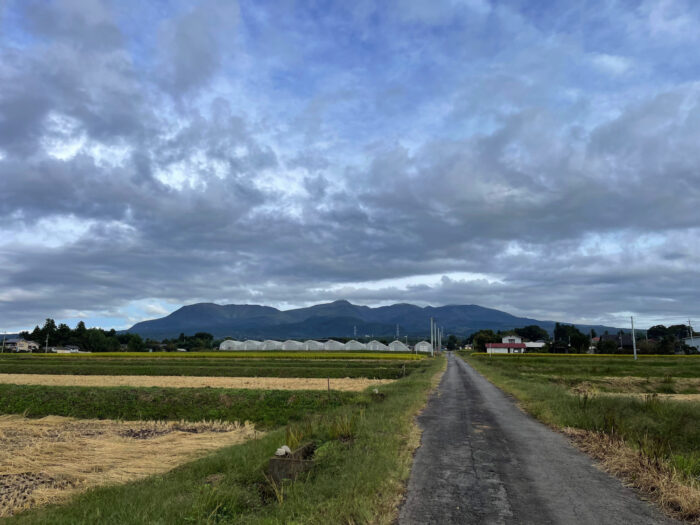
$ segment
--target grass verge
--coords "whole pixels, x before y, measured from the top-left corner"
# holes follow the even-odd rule
[[[439,357],[404,379],[378,388],[380,395],[371,395],[368,404],[344,406],[318,415],[310,415],[289,429],[278,429],[257,440],[218,451],[202,459],[136,483],[96,489],[76,497],[66,505],[36,509],[9,519],[7,523],[41,523],[64,524],[99,523],[107,524],[154,523],[318,524],[341,523],[391,523],[395,517],[395,508],[410,470],[414,440],[411,436],[414,416],[424,403],[432,386],[432,379],[445,362]],[[311,439],[317,443],[314,468],[295,482],[276,485],[265,476],[266,465],[274,451],[299,429],[303,430],[301,439]]]
[[[571,428],[586,432],[586,451],[599,451],[593,455],[601,459],[604,450],[609,457],[602,461],[603,465],[611,466],[624,457],[623,450],[628,449],[639,457],[635,462],[625,461],[625,468],[610,470],[636,486],[673,516],[692,521],[700,521],[700,404],[691,402],[678,402],[662,400],[652,394],[643,398],[611,395],[593,396],[586,390],[572,391],[564,386],[555,372],[570,366],[555,358],[556,362],[544,361],[540,367],[526,357],[519,359],[467,355],[466,360],[496,385],[518,398],[523,408],[542,421],[560,429]],[[602,374],[610,374],[605,361],[596,365],[594,360],[586,360],[587,366],[599,366]],[[691,497],[676,498],[674,491],[678,494],[695,494]],[[579,374],[592,374],[591,370],[580,370]],[[636,373],[645,374],[644,368],[636,368]],[[600,442],[597,448],[590,444],[596,439]],[[537,373],[531,372],[534,366]]]

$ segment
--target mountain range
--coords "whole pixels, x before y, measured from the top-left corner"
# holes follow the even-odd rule
[[[396,335],[397,327],[401,336],[429,338],[429,319],[433,317],[446,334],[453,334],[464,337],[481,329],[506,330],[531,325],[538,325],[552,333],[555,325],[554,321],[545,321],[515,316],[505,312],[476,305],[451,305],[436,307],[422,307],[404,303],[374,308],[353,304],[345,300],[283,311],[269,306],[201,303],[184,306],[163,318],[139,322],[126,331],[157,339],[177,337],[181,333],[192,335],[197,332],[209,332],[217,338],[230,337],[237,339],[296,339],[364,336],[389,337]],[[594,329],[601,334],[604,330],[617,331],[612,327],[597,325],[576,325],[583,331]]]

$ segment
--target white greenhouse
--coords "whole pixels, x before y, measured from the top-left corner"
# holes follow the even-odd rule
[[[420,341],[414,346],[414,350],[417,352],[431,353],[432,351],[432,347],[430,343],[426,341]]]
[[[229,339],[222,342],[219,347],[219,350],[242,350],[244,343],[239,341]]]
[[[335,340],[329,339],[324,345],[324,349],[328,351],[343,350],[345,349],[345,345],[342,343]]]
[[[367,349],[373,351],[386,351],[388,350],[388,346],[376,340],[373,340],[366,344]]]
[[[274,340],[265,340],[262,344],[262,350],[280,350],[282,347],[282,342]]]
[[[393,340],[388,346],[390,351],[405,352],[409,352],[409,348],[403,343],[397,340]]]
[[[283,343],[282,344],[281,349],[284,350],[290,350],[294,351],[299,350],[304,350],[304,343],[294,340],[287,340]]]
[[[367,345],[363,343],[359,342],[355,340],[351,340],[345,343],[345,349],[348,350],[365,350],[367,349]]]
[[[318,341],[312,340],[308,340],[303,343],[303,345],[305,350],[316,351],[320,351],[324,350],[324,344]]]
[[[262,348],[262,344],[260,341],[252,340],[246,340],[243,344],[242,350],[259,350]]]

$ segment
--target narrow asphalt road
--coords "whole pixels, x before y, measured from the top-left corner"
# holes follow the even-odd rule
[[[416,454],[405,501],[400,511],[399,524],[406,524],[596,524],[664,524],[679,523],[665,517],[649,503],[643,501],[630,489],[594,466],[592,459],[575,449],[565,438],[521,411],[506,394],[494,386],[460,358],[448,353],[448,369],[418,420],[423,432],[421,445]]]

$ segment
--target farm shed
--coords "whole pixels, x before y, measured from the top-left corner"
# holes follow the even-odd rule
[[[351,340],[346,343],[345,344],[345,349],[348,350],[365,350],[367,349],[367,345],[363,343],[361,343],[355,340]]]
[[[246,340],[243,344],[242,350],[261,350],[262,348],[262,344],[260,341],[252,340]]]
[[[274,340],[265,340],[262,344],[262,350],[278,350],[282,349],[282,342]]]
[[[306,350],[316,351],[320,351],[324,350],[324,344],[318,341],[312,340],[308,340],[303,343],[305,351]]]
[[[421,352],[428,353],[432,352],[432,347],[430,343],[426,341],[420,341],[414,346],[414,350],[417,352]]]
[[[377,351],[386,351],[388,350],[388,346],[376,340],[373,340],[366,344],[368,350]]]
[[[324,347],[325,350],[342,350],[346,349],[344,344],[334,340],[330,339],[329,340],[325,342]]]
[[[294,340],[286,340],[282,345],[281,349],[284,350],[304,350],[305,348],[304,343]]]
[[[407,352],[409,351],[409,348],[403,343],[397,340],[393,340],[388,346],[390,351]]]

